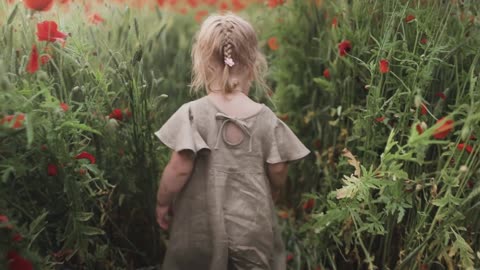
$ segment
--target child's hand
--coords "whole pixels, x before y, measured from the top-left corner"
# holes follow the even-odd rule
[[[168,230],[169,224],[169,220],[168,215],[170,208],[169,206],[162,206],[158,204],[157,203],[156,212],[157,222],[159,225],[163,230]]]

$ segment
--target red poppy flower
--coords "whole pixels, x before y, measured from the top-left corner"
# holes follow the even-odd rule
[[[58,27],[56,23],[53,21],[43,21],[45,22],[38,23],[37,26],[37,34],[36,32],[39,41],[45,41],[54,42],[58,40],[63,42],[67,36],[65,33],[58,31]]]
[[[21,234],[17,233],[15,233],[12,238],[13,243],[14,242],[18,242],[17,243],[23,240],[23,238]]]
[[[93,24],[99,24],[105,22],[105,19],[98,14],[99,13],[95,13],[89,16],[89,22]]]
[[[470,145],[463,143],[461,143],[457,145],[457,149],[461,151],[465,150],[466,152],[471,153],[473,152],[473,147]]]
[[[12,128],[17,129],[22,127],[25,117],[26,116],[22,113],[21,113],[17,115],[8,115],[4,117],[0,120],[0,124],[9,123],[13,120],[15,119],[15,121],[12,127]]]
[[[446,100],[446,95],[442,92],[438,92],[434,95],[437,97],[441,98],[442,100]]]
[[[421,113],[422,115],[426,115],[428,111],[428,110],[425,104],[422,103],[421,106]]]
[[[449,133],[453,130],[454,122],[454,121],[450,119],[446,119],[443,117],[437,121],[437,125],[438,123],[442,123],[442,125],[436,129],[433,135],[434,138],[438,139],[442,139],[446,138]]]
[[[323,75],[326,79],[330,79],[330,73],[328,68],[323,71]]]
[[[286,261],[289,262],[293,260],[294,259],[294,255],[292,253],[288,253],[287,258],[286,256]]]
[[[416,18],[415,16],[410,14],[411,15],[407,15],[405,19],[405,22],[408,23],[412,21]]]
[[[50,176],[57,176],[58,174],[58,167],[54,164],[48,164],[47,167],[47,175]]]
[[[8,217],[4,215],[0,215],[0,223],[4,223],[9,222],[9,221]]]
[[[279,45],[277,41],[277,38],[275,37],[270,37],[268,40],[268,45],[271,50],[275,51],[279,49]]]
[[[33,270],[33,266],[31,262],[24,258],[15,251],[14,252],[13,250],[8,252],[7,256],[8,262],[8,269],[11,270]]]
[[[416,129],[419,135],[421,135],[424,131],[421,125],[422,124],[417,124],[416,127]]]
[[[212,5],[210,6],[216,5],[217,1],[218,0],[204,0],[204,3],[208,5]]]
[[[381,123],[379,122],[383,122],[385,120],[385,116],[383,116],[375,118],[375,121]]]
[[[48,11],[53,5],[54,1],[52,0],[23,0],[25,6],[30,9],[38,11]]]
[[[270,8],[274,8],[285,3],[285,0],[268,0],[268,5]]]
[[[87,159],[89,160],[91,164],[95,164],[96,161],[94,156],[91,154],[85,151],[81,153],[76,156],[75,159]]]
[[[338,47],[340,56],[344,56],[348,54],[352,48],[351,43],[349,40],[345,40],[338,44]]]
[[[45,65],[46,64],[50,61],[51,57],[50,55],[46,54],[40,56],[40,61],[41,65]]]
[[[38,60],[39,56],[37,48],[35,44],[32,46],[32,50],[30,56],[29,61],[27,65],[27,69],[25,70],[31,74],[35,73],[39,68],[39,64]]]
[[[332,27],[335,27],[333,28],[337,27],[338,23],[337,17],[335,17],[333,18],[331,23]]]
[[[163,6],[165,5],[166,1],[167,0],[157,0],[157,4],[162,7]]]
[[[187,4],[188,3],[190,7],[195,8],[198,6],[198,0],[187,0]]]
[[[384,73],[388,73],[390,71],[389,67],[389,63],[388,60],[384,59],[381,59],[379,65],[380,72],[384,74]]]
[[[208,15],[210,13],[206,10],[200,10],[196,12],[195,16],[195,20],[199,23],[201,23],[204,17]]]
[[[115,109],[109,114],[109,118],[111,118],[121,121],[123,120],[123,115],[121,110],[119,109]]]
[[[422,38],[420,41],[420,43],[424,45],[428,43],[428,39],[426,38]]]
[[[62,102],[61,104],[60,102],[60,106],[64,112],[67,112],[69,108],[68,104]]]
[[[310,199],[306,201],[303,205],[304,206],[302,206],[304,210],[310,210],[314,207],[315,203],[315,200],[314,199]]]
[[[229,9],[228,4],[226,2],[222,2],[219,7],[220,10],[224,11]]]
[[[235,11],[240,11],[246,8],[245,4],[240,0],[232,0],[232,4],[234,12]]]
[[[8,217],[4,215],[0,215],[0,223],[9,223],[9,221]],[[13,229],[13,225],[11,224],[8,225],[4,228],[11,229],[9,230]]]

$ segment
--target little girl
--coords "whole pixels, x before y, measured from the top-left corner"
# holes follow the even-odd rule
[[[247,96],[253,80],[265,87],[263,76],[267,67],[265,58],[259,51],[256,34],[252,26],[242,18],[230,13],[211,16],[204,21],[198,33],[192,50],[193,70],[192,90],[197,91],[205,88],[207,96],[182,105],[155,134],[164,144],[173,150],[171,158],[163,173],[157,195],[157,220],[161,228],[170,230],[170,238],[162,269],[167,270],[221,270],[232,269],[282,270],[286,268],[284,248],[276,219],[273,200],[284,185],[287,177],[287,162],[303,158],[310,152],[288,127],[266,106],[253,101]],[[174,218],[170,222],[167,217],[171,206]]]

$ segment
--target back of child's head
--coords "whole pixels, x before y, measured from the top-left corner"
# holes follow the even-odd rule
[[[197,33],[192,50],[193,73],[191,87],[193,91],[197,92],[203,88],[208,92],[221,90],[224,93],[231,93],[235,91],[243,91],[248,89],[240,89],[240,81],[246,80],[249,88],[251,82],[255,81],[262,87],[266,87],[264,79],[264,75],[267,70],[267,64],[265,58],[259,50],[257,37],[254,29],[251,24],[242,18],[231,13],[223,15],[211,15],[203,22],[200,29]],[[219,89],[213,89],[212,85],[221,88]]]

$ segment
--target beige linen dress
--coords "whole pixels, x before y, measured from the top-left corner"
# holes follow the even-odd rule
[[[175,151],[190,150],[196,154],[193,172],[185,186],[172,203],[173,217],[170,227],[170,237],[163,265],[161,270],[231,270],[236,269],[286,270],[286,256],[274,209],[269,182],[266,172],[266,163],[276,163],[296,160],[304,157],[310,152],[288,127],[264,104],[259,112],[249,117],[243,118],[231,117],[222,112],[206,96],[197,100],[182,105],[155,134],[164,144]],[[229,142],[224,134],[228,123],[238,126],[244,133],[243,140],[236,144]]]

